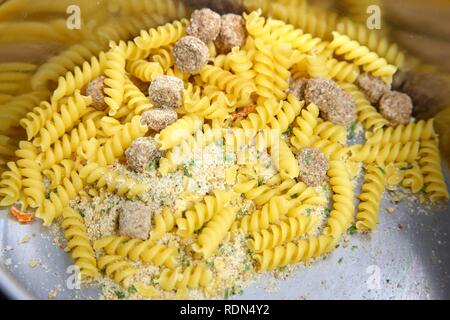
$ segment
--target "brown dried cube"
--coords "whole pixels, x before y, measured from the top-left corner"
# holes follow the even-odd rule
[[[245,27],[245,23],[242,16],[234,14],[227,14],[222,16],[221,23],[221,27],[220,32],[217,38],[214,42],[219,53],[225,54],[231,51],[232,48],[237,47],[242,47],[245,43],[247,36],[247,32]]]
[[[146,165],[152,161],[159,159],[162,155],[161,151],[159,151],[157,143],[153,138],[142,137],[133,141],[132,143],[125,152],[126,161],[129,168],[134,171],[139,172],[143,171]]]
[[[159,76],[152,81],[149,88],[149,97],[151,102],[158,108],[168,108],[175,109],[181,106],[183,93],[183,81],[177,77],[171,76]]]
[[[90,82],[89,83],[86,88],[86,94],[92,97],[92,107],[93,107],[97,110],[102,111],[106,109],[107,105],[104,99],[106,97],[103,90],[104,90],[104,82],[105,78],[104,76],[100,76],[100,77],[94,79]]]
[[[401,124],[409,124],[411,116],[413,107],[411,98],[407,95],[396,91],[392,91],[387,93],[381,98],[379,106],[379,110],[382,115],[391,122],[392,125],[395,126]]]
[[[328,167],[329,169],[328,158],[321,151],[315,148],[304,148],[298,153],[297,158],[298,163],[300,168],[300,179],[306,184],[313,187],[321,185],[325,180],[326,182]]]
[[[385,83],[382,79],[378,77],[374,77],[371,73],[363,73],[357,78],[356,83],[361,90],[366,96],[370,102],[374,104],[378,103],[383,95],[391,90],[391,86]]]
[[[220,31],[221,23],[221,16],[215,12],[208,8],[204,8],[199,10],[195,10],[191,15],[190,22],[187,28],[187,34],[198,38],[206,44],[216,39]]]
[[[147,240],[149,236],[151,225],[152,212],[150,208],[140,202],[132,201],[127,201],[119,210],[119,234],[131,238],[135,238],[143,240]]]
[[[177,120],[177,113],[174,109],[170,109],[154,108],[156,109],[151,109],[147,111],[142,114],[141,123],[146,126],[150,129],[158,132],[162,130]]]
[[[299,101],[301,101],[305,100],[305,91],[307,83],[309,79],[305,78],[300,78],[302,79],[299,79],[291,81],[289,88],[289,92],[295,96]]]
[[[188,73],[193,73],[201,70],[207,64],[209,57],[209,51],[207,46],[204,42],[197,38],[192,36],[186,36],[177,41],[174,47],[173,53],[176,65],[181,72]]]

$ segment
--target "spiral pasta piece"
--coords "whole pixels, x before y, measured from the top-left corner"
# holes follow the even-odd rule
[[[226,207],[213,216],[212,218],[201,231],[197,239],[196,243],[194,243],[192,247],[193,251],[201,255],[205,259],[209,258],[215,251],[219,245],[223,240],[227,234],[236,218],[237,208],[232,207]]]
[[[176,222],[178,231],[176,232],[181,236],[186,237],[192,235],[195,231],[200,229],[206,222],[210,221],[213,217],[221,212],[232,199],[232,193],[221,190],[215,190],[213,195],[206,195],[200,203],[195,203],[193,207],[185,212],[184,217],[176,219]]]
[[[256,87],[256,91],[257,95],[263,99],[274,99],[275,97],[274,90],[275,92],[275,86],[273,82],[273,78],[275,72],[273,64],[273,54],[269,46],[262,41],[262,39],[255,39],[255,44],[256,52],[254,58],[254,65],[253,67],[256,74],[254,81]]]
[[[288,200],[283,196],[274,196],[259,210],[257,210],[250,214],[243,217],[239,224],[239,228],[243,230],[246,234],[247,233],[258,231],[264,229],[268,229],[271,224],[279,222],[288,212],[291,207]]]
[[[166,233],[172,231],[176,226],[176,219],[181,215],[177,212],[173,214],[169,208],[165,207],[162,212],[153,216],[153,227],[150,233],[150,241],[156,241],[162,238]]]
[[[104,250],[107,255],[116,255],[122,258],[128,258],[134,261],[140,260],[146,263],[150,263],[159,266],[164,265],[171,269],[175,268],[175,258],[178,253],[177,248],[170,246],[168,247],[163,245],[157,244],[150,240],[145,241],[138,239],[133,239],[123,236],[108,236],[95,241],[93,246],[96,251],[100,250]]]
[[[90,61],[85,61],[80,68],[78,65],[73,72],[69,72],[63,77],[58,77],[58,84],[51,97],[51,102],[54,103],[58,101],[62,98],[66,96],[70,96],[74,94],[77,90],[81,90],[85,86],[92,80],[100,76],[104,69],[106,62],[106,56],[104,52],[100,52],[99,57],[92,57]]]
[[[13,204],[20,199],[21,195],[22,185],[22,176],[20,170],[15,162],[8,162],[7,165],[8,170],[7,170],[1,174],[0,189],[0,206],[8,206]]]
[[[192,289],[202,287],[207,287],[213,278],[212,273],[202,261],[196,265],[187,267],[183,272],[181,269],[172,270],[168,269],[164,269],[161,273],[158,282],[162,289],[166,291],[171,291],[175,289],[181,289],[188,288]]]
[[[125,80],[124,93],[124,101],[129,109],[133,109],[133,115],[140,115],[144,112],[154,107],[151,103],[149,99],[145,95],[130,79],[126,78]]]
[[[404,178],[402,182],[402,185],[407,188],[410,188],[413,193],[417,193],[423,189],[424,185],[424,178],[420,167],[418,163],[414,162],[412,165],[412,168],[408,169],[404,171]]]
[[[116,46],[106,53],[106,60],[104,73],[106,77],[104,81],[105,86],[104,91],[106,97],[104,99],[109,108],[108,112],[110,116],[114,116],[117,112],[121,106],[123,101],[125,80],[125,53],[120,47]]]
[[[241,78],[248,80],[253,80],[257,73],[253,70],[253,62],[251,58],[248,53],[243,50],[240,50],[238,47],[234,47],[231,52],[228,56],[228,62],[229,66],[233,73]]]
[[[322,235],[318,237],[311,237],[306,240],[300,240],[298,243],[290,242],[284,245],[276,247],[272,249],[267,249],[260,253],[254,255],[254,259],[257,261],[258,269],[261,272],[274,269],[285,266],[289,264],[294,264],[300,262],[308,262],[311,258],[316,258],[329,252],[334,248],[333,238],[330,236]]]
[[[424,178],[425,192],[430,195],[430,198],[432,202],[440,200],[448,201],[449,197],[449,193],[442,171],[440,155],[438,146],[438,142],[435,140],[431,140],[427,141],[423,141],[420,146],[420,152],[419,154],[420,158],[419,162],[422,173]]]
[[[144,136],[148,129],[141,124],[141,116],[134,116],[131,121],[125,124],[117,134],[112,137],[108,138],[104,144],[98,149],[95,148],[95,142],[87,153],[89,156],[89,161],[96,162],[101,165],[108,165],[113,163],[117,157],[123,156],[125,150],[131,145],[132,141],[140,137]]]
[[[255,111],[249,114],[246,119],[242,120],[239,124],[244,130],[246,132],[253,132],[255,135],[257,131],[264,128],[268,123],[272,122],[276,122],[275,117],[283,108],[283,103],[278,101],[274,99],[269,99],[264,101],[263,105],[257,106]]]
[[[80,170],[80,177],[85,180],[89,184],[95,184],[97,188],[106,188],[106,191],[110,192],[114,192],[121,196],[125,196],[130,199],[141,195],[147,191],[148,187],[144,184],[139,183],[131,178],[113,171],[96,163],[89,163]]]
[[[80,123],[77,128],[72,129],[70,133],[65,134],[50,147],[50,148],[40,155],[40,163],[43,169],[48,169],[52,166],[59,163],[65,159],[69,159],[77,150],[82,143],[96,136],[98,132],[97,124],[93,119],[89,119],[84,122]]]
[[[46,101],[41,101],[37,107],[33,108],[33,110],[27,113],[25,117],[20,120],[20,124],[26,131],[27,135],[27,139],[30,140],[39,133],[40,130],[45,126],[46,122],[52,119],[53,113],[57,111],[57,104],[53,103],[50,103]]]
[[[313,78],[318,78],[329,79],[330,77],[326,63],[326,58],[320,55],[315,55],[317,54],[311,55],[307,55],[306,59],[307,65],[307,71],[310,77]]]
[[[328,75],[333,79],[338,80],[336,81],[343,82],[354,83],[359,76],[360,75],[360,71],[359,67],[353,64],[344,61],[340,61],[333,58],[334,59],[328,59],[325,63]]]
[[[329,46],[334,49],[337,55],[343,55],[346,61],[353,61],[357,66],[361,66],[364,71],[372,73],[374,76],[382,78],[387,83],[391,83],[393,76],[397,70],[395,66],[388,64],[384,58],[380,58],[375,52],[371,52],[369,48],[363,46],[356,41],[352,40],[348,37],[337,32],[333,32],[333,40]]]
[[[227,93],[232,94],[237,98],[248,98],[252,93],[256,91],[256,88],[252,81],[247,80],[233,74],[221,68],[215,66],[207,65],[199,72],[202,81],[215,86]]]
[[[75,199],[84,186],[83,182],[81,178],[76,170],[73,170],[69,177],[65,177],[62,182],[62,184],[57,187],[54,192],[50,192],[48,199],[45,199],[42,203],[37,209],[35,214],[38,218],[42,219],[44,225],[50,225],[53,221],[57,217],[61,216],[64,208],[68,206],[71,200]]]
[[[164,47],[158,48],[156,52],[151,58],[152,61],[159,63],[165,73],[169,68],[171,68],[175,65],[175,61],[173,55],[173,46],[169,45]]]
[[[64,236],[67,241],[67,247],[70,251],[76,266],[80,267],[80,274],[82,279],[93,278],[97,278],[99,274],[97,266],[97,261],[94,254],[93,248],[89,239],[83,217],[73,209],[69,207],[65,207],[62,214],[63,217],[63,221],[61,225],[64,230]]]
[[[186,112],[198,115],[203,117],[206,119],[224,119],[229,115],[227,107],[229,103],[227,96],[221,91],[220,94],[215,97],[211,99],[206,96],[204,96],[197,101],[192,101],[186,98],[184,101],[183,107]]]
[[[276,115],[269,123],[268,126],[273,130],[277,130],[280,132],[285,132],[294,121],[301,111],[304,105],[304,101],[300,102],[296,97],[289,93],[287,100],[282,102],[282,108]]]
[[[283,178],[293,178],[298,177],[300,173],[300,169],[297,160],[289,147],[285,141],[280,138],[277,143],[272,144],[270,152],[272,160],[275,166]]]
[[[105,255],[98,258],[98,266],[99,270],[104,270],[106,276],[110,277],[117,283],[127,288],[131,283],[132,277],[136,274],[137,270],[127,261],[118,255]]]
[[[394,65],[401,69],[405,66],[405,54],[396,43],[391,43],[388,39],[374,30],[368,30],[364,24],[359,24],[355,23],[349,19],[343,18],[337,25],[336,29],[339,33],[344,34],[366,46],[371,50],[375,52],[380,56],[386,59],[389,63]]]
[[[139,59],[141,60],[136,60],[132,61],[127,64],[129,72],[141,80],[146,82],[150,82],[156,77],[163,75],[163,70],[160,64],[156,62],[150,62],[145,60]]]
[[[389,143],[385,145],[371,145],[367,144],[363,145],[355,145],[351,147],[352,155],[350,159],[354,161],[360,161],[369,164],[374,162],[381,166],[395,162],[404,162],[413,163],[418,157],[420,144],[417,140],[416,142],[408,142],[404,144],[398,142],[396,143]]]
[[[291,144],[298,150],[304,147],[309,146],[311,142],[310,140],[314,133],[314,130],[318,123],[319,115],[319,108],[315,104],[311,104],[306,108],[301,111],[301,116],[298,116],[295,121],[295,125],[293,129],[293,135],[290,140]]]
[[[38,147],[44,152],[48,150],[52,144],[56,142],[59,138],[63,136],[66,131],[72,129],[76,122],[85,114],[89,111],[88,107],[92,102],[92,98],[89,96],[82,96],[78,90],[74,96],[68,99],[66,104],[62,105],[59,113],[54,113],[51,121],[46,123],[45,127],[40,130],[38,136],[34,139],[33,144]]]
[[[428,120],[421,120],[416,123],[412,123],[405,125],[399,125],[395,127],[390,127],[383,129],[377,130],[372,133],[368,133],[366,139],[366,144],[376,144],[385,145],[389,143],[395,143],[399,142],[404,144],[408,142],[423,141],[432,139],[436,137],[436,134],[434,128],[434,119],[430,119]]]
[[[323,232],[326,235],[333,237],[333,243],[336,244],[340,239],[342,235],[348,228],[350,224],[354,219],[354,198],[352,181],[343,161],[333,160],[329,164],[328,174],[330,181],[330,185],[333,192],[332,201],[333,199],[333,206],[327,221],[327,224]]]
[[[378,213],[381,202],[381,198],[385,187],[385,174],[382,168],[375,165],[369,165],[366,173],[364,177],[364,182],[361,193],[358,197],[361,201],[358,206],[358,211],[356,217],[356,228],[361,231],[371,231],[375,229],[378,222]]]
[[[260,231],[256,231],[251,233],[252,238],[247,243],[250,249],[258,253],[268,249],[272,249],[277,246],[285,244],[301,236],[309,233],[312,228],[316,225],[316,218],[307,217],[307,216],[300,215],[294,218],[290,217],[283,220],[278,224],[272,224],[267,228]]]
[[[313,133],[323,139],[328,140],[332,142],[339,143],[345,145],[347,141],[347,135],[346,128],[342,126],[334,124],[328,121],[320,121],[314,129]]]
[[[180,21],[175,21],[172,23],[168,23],[163,26],[158,26],[160,27],[150,29],[149,31],[141,31],[140,36],[135,38],[134,42],[140,50],[146,50],[160,47],[169,45],[174,43],[184,36],[186,32],[187,21],[185,18]]]
[[[43,175],[50,180],[49,189],[55,189],[59,185],[60,185],[65,177],[69,177],[73,170],[77,170],[79,164],[69,159],[64,159],[58,164],[54,164],[49,168],[43,170]]]
[[[342,89],[351,95],[355,99],[356,103],[357,118],[359,122],[363,123],[364,127],[368,130],[372,129],[375,131],[385,126],[389,125],[389,121],[383,117],[371,103],[367,99],[364,93],[359,90],[357,86],[351,83],[341,83],[340,85]]]
[[[168,150],[181,143],[187,136],[191,136],[203,123],[203,119],[196,115],[186,115],[164,129],[160,133],[155,136],[155,139],[159,145],[161,150]]]

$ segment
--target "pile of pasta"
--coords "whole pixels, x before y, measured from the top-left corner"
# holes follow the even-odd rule
[[[185,293],[187,289],[206,288],[213,276],[204,260],[212,256],[220,244],[231,232],[242,231],[250,238],[248,245],[257,270],[262,272],[301,262],[307,262],[332,251],[352,224],[362,232],[374,230],[378,222],[378,212],[387,180],[394,180],[415,193],[423,190],[432,201],[448,200],[449,196],[441,168],[437,137],[433,125],[433,119],[392,127],[354,84],[360,72],[369,72],[389,83],[397,69],[403,67],[404,55],[395,45],[385,47],[384,38],[372,38],[369,31],[357,32],[357,24],[322,11],[314,11],[302,3],[303,11],[289,9],[295,4],[250,0],[244,2],[249,9],[262,8],[243,15],[248,35],[245,45],[226,54],[217,54],[214,45],[210,44],[210,63],[196,74],[184,74],[176,67],[172,52],[173,46],[186,32],[187,20],[178,20],[144,31],[130,41],[110,37],[109,49],[100,51],[88,59],[70,57],[73,51],[58,56],[36,70],[34,65],[0,65],[0,75],[9,70],[21,70],[14,78],[18,84],[30,73],[33,91],[13,98],[1,97],[16,107],[13,112],[8,108],[0,117],[9,116],[9,123],[2,119],[2,129],[13,130],[17,121],[27,134],[15,149],[6,136],[1,136],[1,155],[11,158],[0,179],[0,206],[21,205],[21,210],[30,212],[46,225],[61,221],[72,256],[84,279],[97,278],[100,270],[123,286],[129,286],[136,271],[130,261],[139,261],[163,267],[158,283],[163,290]],[[236,182],[232,188],[213,192],[183,212],[167,210],[155,215],[150,239],[145,241],[110,235],[91,244],[83,217],[70,206],[70,201],[80,197],[89,197],[88,186],[132,199],[143,195],[148,188],[129,176],[112,171],[110,167],[121,157],[134,140],[149,134],[141,122],[141,115],[153,107],[148,97],[132,80],[132,76],[146,82],[161,74],[176,76],[185,82],[182,107],[177,110],[179,119],[154,136],[163,154],[157,172],[164,177],[178,168],[177,155],[190,152],[197,146],[204,146],[220,140],[237,153],[244,154],[250,144],[269,151],[278,173],[262,185],[250,162],[240,165],[233,174]],[[321,119],[316,104],[307,105],[288,92],[289,80],[303,77],[333,79],[356,100],[357,121],[367,130],[364,144],[348,145],[346,128]],[[294,154],[306,147],[317,148],[329,158],[328,178],[332,193],[331,210],[320,236],[307,236],[315,221],[304,212],[310,206],[326,204],[326,199],[299,180],[299,166]],[[175,263],[177,249],[157,243],[167,232],[194,239],[191,249],[197,258],[189,267],[183,269]],[[87,83],[100,76],[105,76],[106,111],[92,108],[92,97],[83,94]],[[355,207],[355,188],[346,164],[348,161],[364,163],[365,173],[359,204]],[[233,202],[238,197],[252,200],[258,209],[239,218]],[[137,291],[148,298],[158,296],[155,287],[137,282]],[[58,76],[55,90],[49,90],[46,81]],[[246,113],[241,110],[253,105],[257,106]],[[395,175],[403,168],[400,180]]]

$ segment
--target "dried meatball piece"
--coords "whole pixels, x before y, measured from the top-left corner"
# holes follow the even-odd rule
[[[309,186],[313,187],[321,185],[327,178],[327,173],[329,166],[327,157],[319,150],[315,148],[304,148],[298,153],[297,158],[298,163],[300,168],[300,178],[303,182]]]
[[[450,103],[450,90],[448,89],[450,85],[446,79],[438,75],[429,73],[418,73],[408,72],[400,91],[408,95],[412,100],[414,108],[413,111],[414,116],[421,118],[426,118],[435,115],[440,109],[438,108],[449,103]]]
[[[370,102],[374,104],[378,103],[382,96],[391,90],[390,84],[386,84],[382,79],[378,77],[374,77],[371,73],[362,73],[357,79],[356,83],[358,86],[366,96]]]
[[[190,22],[186,30],[188,35],[196,37],[203,41],[206,44],[216,39],[220,31],[221,21],[221,16],[217,13],[208,8],[204,8],[199,10],[195,10],[191,15]]]
[[[97,110],[102,111],[106,109],[107,105],[104,99],[105,99],[104,88],[104,82],[105,78],[104,76],[100,76],[100,77],[94,79],[87,85],[86,90],[86,94],[92,97],[92,107],[93,107]]]
[[[158,108],[170,108],[175,109],[181,106],[183,93],[183,81],[177,77],[171,76],[159,76],[152,81],[149,87],[149,97],[151,102]]]
[[[227,14],[222,16],[221,23],[221,27],[220,32],[217,38],[214,42],[219,53],[225,54],[231,51],[232,48],[237,47],[242,47],[245,42],[247,37],[247,33],[244,21],[242,16],[234,14]]]
[[[143,240],[147,240],[149,236],[151,225],[152,212],[149,207],[140,202],[134,201],[126,201],[123,206],[119,210],[119,234],[126,237],[135,238]]]
[[[349,128],[356,119],[356,115],[355,102],[351,96],[345,96],[338,99],[338,103],[336,107],[332,108],[327,112],[322,114],[323,118],[337,125],[343,126]]]
[[[413,107],[411,98],[407,95],[396,91],[392,91],[387,93],[381,98],[379,106],[379,110],[382,115],[391,122],[392,125],[394,126],[402,124],[409,124]]]
[[[299,101],[301,101],[305,100],[305,90],[307,83],[309,79],[305,78],[300,78],[302,79],[299,79],[291,81],[289,88],[289,92],[295,96]]]
[[[134,171],[139,172],[143,171],[146,165],[152,161],[159,159],[162,155],[161,151],[159,151],[157,143],[153,138],[142,137],[133,141],[131,145],[125,152],[126,162],[129,168]]]
[[[147,127],[147,128],[158,132],[162,130],[177,120],[177,113],[174,109],[170,109],[154,108],[156,109],[151,109],[147,111],[142,114],[141,123]]]
[[[209,51],[207,46],[204,42],[197,38],[192,36],[186,36],[177,41],[174,47],[173,52],[174,57],[176,65],[181,72],[188,73],[193,73],[201,70],[207,64],[209,57]]]
[[[312,78],[308,80],[304,91],[305,99],[308,104],[313,103],[318,106],[321,111],[327,113],[331,109],[335,108],[337,104],[337,101],[344,92],[340,88],[334,81],[327,79]]]

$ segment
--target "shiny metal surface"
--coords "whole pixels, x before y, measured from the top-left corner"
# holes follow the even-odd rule
[[[431,209],[419,206],[417,201],[408,205],[403,199],[392,214],[387,213],[386,208],[393,205],[385,200],[380,213],[380,225],[372,235],[352,235],[345,248],[343,242],[328,258],[315,262],[309,267],[300,266],[292,276],[285,280],[277,280],[268,275],[264,275],[257,281],[251,284],[238,299],[450,299],[450,249],[450,206],[444,206]],[[0,259],[0,288],[13,298],[30,298],[47,299],[49,292],[55,288],[60,288],[54,299],[71,299],[98,298],[98,291],[95,287],[73,290],[67,289],[66,282],[69,276],[65,271],[71,263],[70,255],[52,244],[48,232],[38,222],[28,225],[20,225],[5,214],[0,215],[0,252],[2,252]],[[20,244],[21,239],[27,234],[32,238],[28,243]],[[38,261],[38,267],[30,268],[28,264],[33,258]],[[10,266],[5,266],[5,262],[10,262]]]

